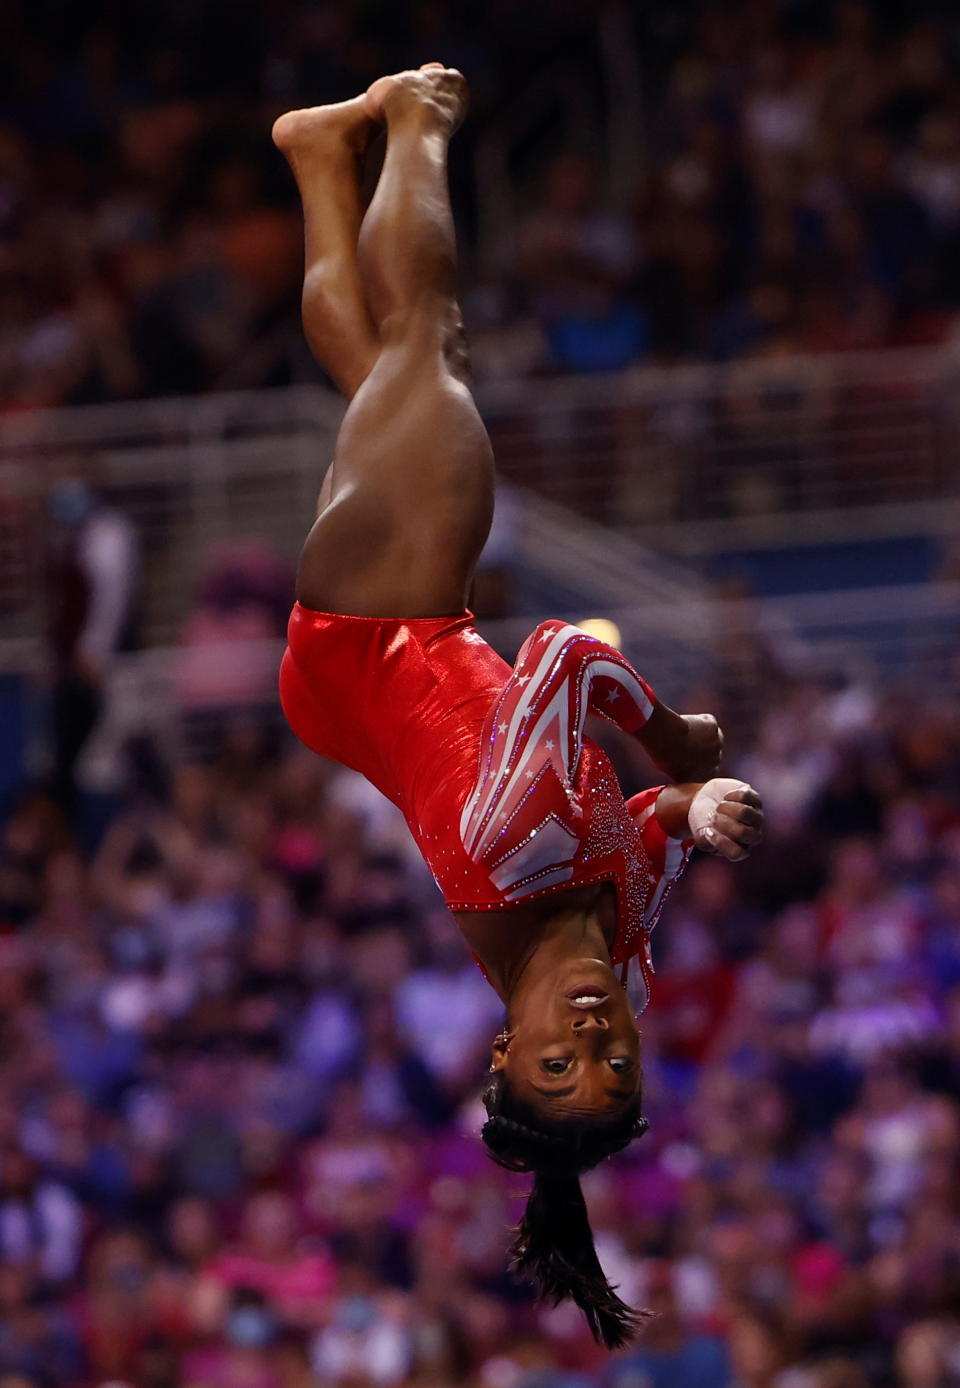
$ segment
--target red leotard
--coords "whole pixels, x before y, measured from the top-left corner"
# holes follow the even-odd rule
[[[686,864],[690,845],[666,837],[653,812],[660,786],[625,801],[609,758],[583,731],[587,713],[599,714],[631,733],[643,726],[652,711],[654,694],[619,652],[576,627],[553,621],[542,623],[526,641],[512,670],[477,633],[472,616],[417,619],[380,619],[318,613],[297,604],[292,611],[280,679],[282,705],[293,731],[314,752],[359,771],[400,808],[451,910],[498,910],[570,888],[610,881],[617,895],[618,923],[611,958],[618,965],[638,956],[647,989],[651,972],[649,938],[667,892]]]

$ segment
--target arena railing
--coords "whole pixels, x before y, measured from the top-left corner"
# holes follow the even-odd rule
[[[667,698],[689,708],[690,700],[721,699],[735,739],[795,690],[812,681],[819,687],[845,688],[867,694],[882,687],[887,697],[922,694],[929,700],[948,699],[960,683],[960,583],[916,585],[889,593],[875,588],[849,594],[842,605],[834,593],[730,603],[707,598],[692,609],[661,608],[658,624],[651,624],[636,607],[555,611],[555,615],[577,622],[601,614],[618,628],[624,649]],[[111,791],[118,782],[125,744],[146,734],[174,761],[210,756],[231,726],[247,727],[252,716],[261,726],[283,728],[273,678],[282,650],[281,641],[254,642],[240,655],[243,666],[263,674],[250,696],[219,705],[184,696],[182,675],[188,658],[183,646],[163,646],[119,656],[110,674],[107,716],[85,756],[84,781],[89,786]],[[482,622],[483,635],[510,658],[530,631],[530,617]],[[686,627],[699,632],[697,640],[676,642],[675,635]]]
[[[206,571],[232,542],[255,537],[292,563],[314,514],[319,485],[331,454],[343,406],[332,394],[316,386],[290,389],[45,412],[10,420],[0,433],[0,662],[22,658],[22,645],[43,628],[45,543],[50,526],[46,502],[51,488],[66,477],[85,476],[133,520],[140,537],[142,577],[138,622],[140,640],[150,647],[175,641]],[[516,562],[527,570],[535,590],[549,595],[562,583],[564,601],[598,606],[611,601],[681,599],[700,590],[682,565],[672,564],[627,538],[614,536],[544,500],[524,507]]]
[[[794,542],[835,534],[901,533],[909,526],[943,534],[956,529],[960,515],[960,340],[941,347],[832,355],[762,358],[728,364],[633,369],[615,376],[488,385],[481,394],[502,473],[519,484],[548,493],[556,503],[682,557],[740,544]]]
[[[677,682],[710,651],[710,610],[688,560],[721,545],[797,543],[798,539],[925,532],[939,536],[960,533],[960,346],[636,370],[618,376],[536,381],[487,381],[477,391],[494,439],[502,474],[527,498],[512,563],[526,583],[525,612],[630,610],[651,640],[673,631]],[[139,637],[148,648],[174,645],[197,594],[201,576],[222,545],[254,534],[291,562],[311,516],[343,405],[321,386],[300,387],[49,411],[8,417],[0,430],[0,669],[24,668],[39,658],[44,619],[44,560],[47,491],[59,477],[89,475],[134,519],[141,535],[143,578]],[[853,599],[840,593],[822,599],[828,614],[847,610]],[[792,621],[815,631],[811,609],[796,609]]]

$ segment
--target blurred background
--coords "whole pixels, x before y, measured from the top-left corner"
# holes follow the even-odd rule
[[[642,4],[548,0],[164,0],[2,0],[0,46],[0,1388],[949,1388],[960,1380],[960,14],[949,0],[647,0]],[[299,750],[280,720],[274,684],[296,560],[342,408],[308,357],[298,322],[301,229],[294,187],[268,133],[282,109],[351,97],[383,72],[437,58],[466,71],[474,112],[455,143],[452,174],[477,385],[505,481],[474,601],[488,639],[510,657],[537,618],[601,619],[665,699],[721,716],[732,769],[765,794],[770,839],[746,866],[699,859],[675,894],[655,943],[659,988],[643,1023],[649,1136],[585,1181],[603,1264],[626,1298],[657,1313],[639,1345],[608,1360],[570,1308],[537,1309],[504,1270],[504,1249],[523,1185],[484,1158],[476,1097],[500,1007],[472,965],[396,813],[360,780]],[[649,770],[613,745],[625,787],[640,789]]]

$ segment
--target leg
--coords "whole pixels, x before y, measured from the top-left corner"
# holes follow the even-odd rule
[[[76,790],[75,770],[80,757],[100,718],[103,706],[103,695],[99,686],[72,676],[66,676],[57,685],[53,695],[54,794],[62,810],[69,818],[75,806]]]
[[[272,137],[289,162],[297,182],[303,204],[305,231],[305,268],[302,308],[305,334],[314,357],[350,400],[375,364],[381,346],[365,300],[357,259],[357,245],[363,214],[360,189],[361,163],[376,125],[367,110],[365,96],[352,101],[287,113],[275,123]]]
[[[446,182],[446,146],[463,110],[463,82],[458,73],[434,69],[381,80],[367,94],[367,110],[388,124],[388,147],[379,186],[361,229],[358,251],[359,270],[379,344],[378,356],[346,414],[332,467],[329,502],[304,545],[297,594],[308,607],[360,615],[430,616],[462,610],[492,514],[493,470],[489,441],[463,377],[462,339],[455,295],[455,243]],[[306,328],[311,341],[322,339],[322,331],[312,324]]]

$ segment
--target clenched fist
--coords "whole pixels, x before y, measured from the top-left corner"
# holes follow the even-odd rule
[[[705,852],[736,862],[746,857],[763,838],[764,818],[761,798],[753,788],[741,782],[718,779],[703,784],[691,803],[689,813],[690,830],[696,846]]]

